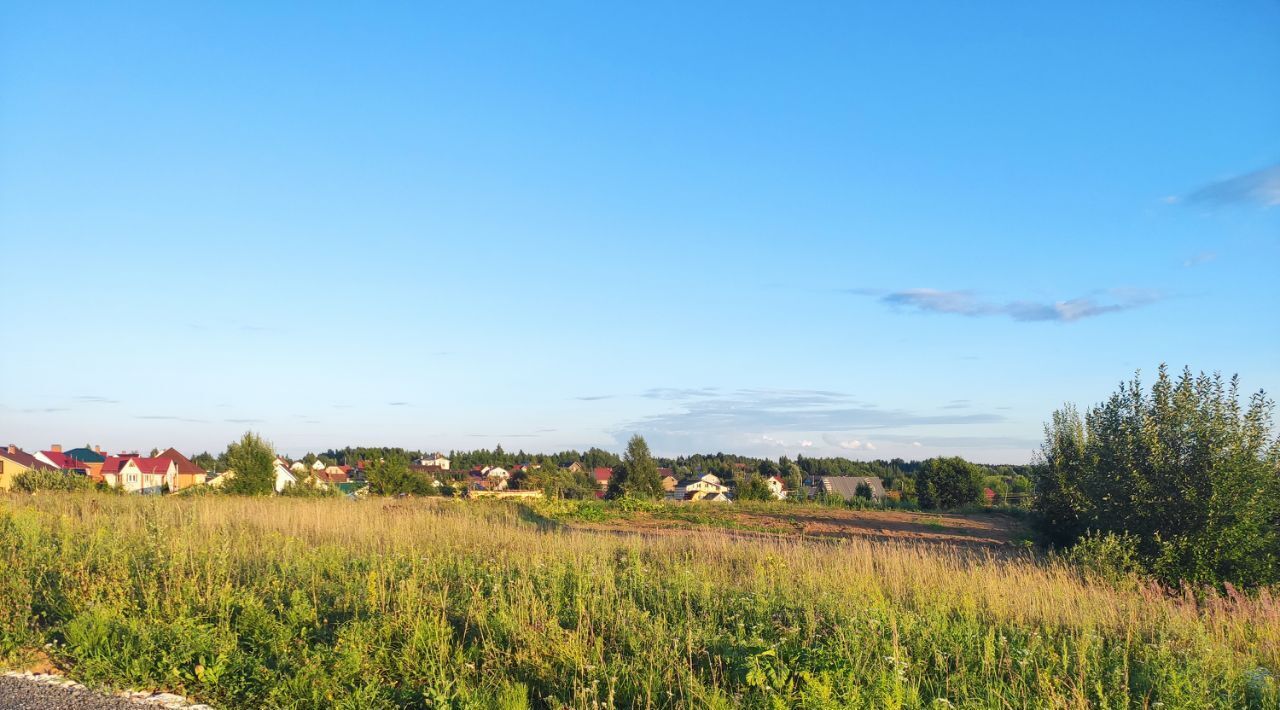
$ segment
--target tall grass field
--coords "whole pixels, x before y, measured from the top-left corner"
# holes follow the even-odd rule
[[[1133,579],[1102,581],[1028,551],[996,553],[905,543],[748,536],[717,528],[648,536],[573,530],[510,502],[239,498],[226,496],[158,499],[85,493],[0,497],[0,658],[13,667],[42,652],[79,680],[106,687],[167,688],[222,707],[339,708],[425,707],[518,708],[692,707],[697,708],[1280,708],[1280,603],[1266,590],[1251,594],[1159,590]]]

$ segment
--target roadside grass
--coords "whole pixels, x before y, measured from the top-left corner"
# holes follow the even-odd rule
[[[1034,556],[860,540],[743,539],[711,528],[676,537],[598,534],[563,527],[555,514],[498,501],[193,498],[146,498],[77,493],[0,497],[0,654],[10,658],[51,643],[51,656],[79,679],[106,686],[168,689],[228,707],[354,708],[413,707],[987,708],[1277,707],[1280,660],[1280,602],[1267,589],[1250,596],[1167,592],[1131,578],[1110,583]],[[565,516],[625,515],[614,506],[566,505]]]

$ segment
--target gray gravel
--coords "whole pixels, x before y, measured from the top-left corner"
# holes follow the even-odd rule
[[[15,677],[0,675],[0,708],[7,710],[140,710],[143,706],[120,697],[110,696],[82,688],[56,686]]]

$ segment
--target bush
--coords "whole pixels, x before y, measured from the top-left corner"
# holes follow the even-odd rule
[[[983,469],[959,457],[939,457],[926,460],[921,467],[916,483],[920,507],[926,509],[944,509],[955,508],[981,500],[982,490]]]
[[[1175,381],[1162,366],[1149,395],[1136,377],[1106,401],[1082,415],[1069,406],[1053,414],[1036,469],[1036,517],[1041,534],[1056,545],[1071,546],[1088,530],[1133,536],[1137,558],[1163,582],[1255,586],[1280,582],[1280,443],[1274,436],[1271,419],[1273,403],[1260,391],[1243,406],[1237,381],[1186,371]]]
[[[1141,573],[1144,569],[1138,555],[1138,538],[1128,533],[1121,533],[1090,531],[1073,547],[1067,551],[1066,558],[1085,572],[1114,583]]]
[[[22,492],[31,493],[42,490],[57,491],[67,491],[90,490],[93,486],[92,482],[87,478],[81,475],[67,471],[44,469],[30,469],[19,474],[15,477],[13,485],[14,489]]]
[[[342,494],[336,486],[330,486],[324,487],[316,485],[311,485],[307,483],[301,483],[301,484],[288,486],[282,491],[280,495],[289,497],[302,498],[324,498],[337,497]]]

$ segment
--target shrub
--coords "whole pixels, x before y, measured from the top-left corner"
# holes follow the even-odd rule
[[[1128,533],[1120,533],[1091,531],[1081,538],[1077,544],[1068,550],[1066,556],[1068,560],[1087,573],[1095,575],[1111,582],[1116,582],[1143,572],[1144,568],[1138,557],[1138,538]]]
[[[1136,376],[1105,402],[1081,415],[1070,405],[1052,415],[1036,469],[1036,511],[1039,530],[1051,543],[1070,546],[1087,530],[1133,535],[1141,562],[1166,583],[1259,585],[1280,582],[1280,442],[1274,436],[1271,419],[1273,403],[1260,391],[1242,405],[1237,381],[1185,371],[1175,382],[1163,366],[1148,395]]]
[[[983,469],[959,457],[939,457],[926,460],[923,464],[917,477],[916,484],[920,506],[925,509],[943,509],[956,508],[966,504],[979,501],[982,496]]]
[[[46,469],[31,469],[18,474],[15,478],[13,484],[14,489],[23,492],[31,493],[42,490],[59,491],[89,490],[94,486],[89,479],[79,474],[67,471]]]

